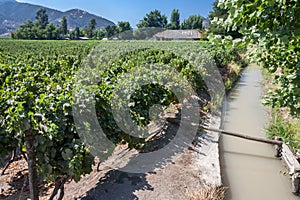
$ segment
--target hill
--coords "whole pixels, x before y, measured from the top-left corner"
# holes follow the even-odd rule
[[[47,8],[42,6],[25,3],[21,3],[14,0],[0,0],[0,35],[4,36],[9,34],[12,31],[18,28],[19,25],[23,23],[27,20],[34,20],[37,11],[41,8],[45,8],[49,18],[49,22],[55,24],[60,25],[62,16],[66,16],[68,23],[68,29],[74,29],[77,27],[81,28],[87,26],[91,19],[95,18],[97,23],[97,28],[103,28],[109,25],[113,25],[114,23],[104,18],[94,15],[82,10],[78,9],[74,9],[64,12],[53,9]]]

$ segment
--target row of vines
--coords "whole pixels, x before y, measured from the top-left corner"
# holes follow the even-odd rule
[[[113,91],[119,84],[119,79],[131,70],[138,66],[147,64],[168,65],[182,74],[191,84],[194,91],[198,92],[207,89],[206,85],[201,77],[206,72],[192,64],[189,57],[183,58],[173,53],[173,49],[177,47],[183,51],[189,48],[192,44],[196,47],[190,57],[205,52],[206,57],[193,58],[194,62],[200,65],[208,64],[206,60],[214,60],[219,68],[225,68],[230,63],[240,61],[240,55],[236,49],[217,48],[205,43],[185,42],[181,43],[173,42],[164,42],[163,46],[171,47],[164,50],[160,48],[162,43],[154,42],[120,42],[60,41],[30,41],[0,40],[0,156],[7,156],[12,150],[19,149],[26,153],[29,169],[29,181],[38,181],[37,176],[44,181],[56,181],[58,189],[63,189],[63,184],[67,180],[72,179],[79,182],[81,176],[91,172],[95,154],[91,153],[92,147],[85,143],[79,135],[75,125],[72,107],[75,101],[74,90],[77,86],[76,73],[83,68],[90,58],[94,58],[92,63],[101,77],[96,84],[89,88],[95,95],[95,106],[97,119],[107,136],[114,144],[127,143],[130,148],[140,148],[145,142],[144,138],[130,136],[119,128],[112,114],[110,102],[114,95]],[[168,88],[158,84],[147,84],[136,90],[130,98],[131,105],[130,110],[130,115],[134,122],[141,126],[146,126],[151,120],[148,109],[155,104],[166,106],[179,101],[176,97]],[[114,52],[121,51],[128,48],[129,43],[132,49],[109,59],[104,65],[99,65],[102,53],[95,51],[96,46],[100,46],[102,50]],[[38,199],[38,193],[37,182],[30,184],[31,199]],[[100,54],[94,55],[88,55],[92,51]]]

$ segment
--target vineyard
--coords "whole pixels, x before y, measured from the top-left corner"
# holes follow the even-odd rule
[[[79,181],[82,176],[91,172],[95,154],[101,160],[105,159],[113,150],[113,146],[108,147],[100,141],[92,134],[94,130],[91,126],[90,115],[86,108],[92,105],[95,112],[95,116],[105,135],[113,145],[128,144],[129,148],[142,149],[146,142],[145,127],[162,113],[171,104],[182,103],[187,96],[192,95],[205,96],[208,102],[199,105],[208,110],[218,106],[223,94],[209,95],[216,93],[208,80],[217,81],[216,76],[221,78],[216,85],[225,86],[229,89],[240,73],[240,68],[229,68],[232,63],[244,64],[238,49],[213,46],[205,42],[177,42],[133,41],[129,42],[67,41],[29,41],[7,40],[2,39],[0,43],[0,151],[1,157],[7,157],[11,152],[16,151],[25,155],[28,165],[30,190],[38,193],[37,182],[41,179],[44,183],[55,182],[56,186],[52,198],[56,195],[57,189],[62,189],[65,182],[70,179]],[[162,105],[153,117],[148,111],[156,104]],[[115,91],[131,90],[130,97],[124,98]],[[120,111],[129,104],[128,113],[118,116],[114,113]],[[130,122],[134,124],[135,130],[128,129]],[[78,112],[82,115],[79,121],[75,119]],[[218,69],[217,73],[212,70],[214,66]],[[92,145],[87,141],[91,140],[96,142]],[[88,97],[87,92],[94,94]],[[147,84],[136,84],[140,82]],[[215,72],[216,77],[212,77]]]

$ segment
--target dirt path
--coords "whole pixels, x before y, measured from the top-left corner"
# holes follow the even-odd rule
[[[162,164],[151,173],[127,173],[120,170],[111,169],[110,167],[114,162],[128,160],[131,156],[136,154],[136,151],[129,151],[124,153],[125,147],[119,147],[111,157],[100,166],[101,170],[99,173],[96,169],[90,174],[81,179],[78,183],[72,182],[66,185],[65,199],[79,199],[90,200],[95,199],[111,200],[124,199],[128,200],[135,199],[147,200],[160,199],[166,200],[181,199],[187,199],[187,194],[201,189],[206,185],[210,185],[214,187],[220,186],[221,182],[218,145],[219,135],[215,133],[199,133],[196,139],[196,145],[184,150],[182,153],[175,154],[168,162]],[[219,128],[220,124],[220,116],[208,116],[207,126]],[[174,129],[176,125],[172,125]]]
[[[117,169],[113,167],[118,166],[125,166],[131,158],[140,154],[135,150],[129,150],[124,146],[118,146],[112,156],[100,165],[100,171],[97,170],[95,165],[92,173],[83,177],[78,183],[70,182],[65,185],[65,194],[64,199],[71,200],[75,199],[92,200],[116,200],[123,199],[130,200],[137,199],[146,200],[161,199],[165,200],[182,199],[187,199],[187,194],[199,191],[207,185],[217,187],[221,185],[221,181],[219,159],[219,150],[218,145],[219,135],[216,133],[199,132],[193,144],[186,148],[181,152],[174,153],[172,157],[168,159],[162,158],[152,173],[130,173],[122,171],[122,167]],[[13,176],[17,170],[21,171],[22,178],[18,182],[20,190],[27,174],[24,170],[26,164],[24,159],[13,163],[8,172],[5,176],[0,177],[0,194],[0,199],[27,199],[28,195],[28,188],[24,191],[19,191],[14,193],[15,186],[7,183]],[[156,140],[151,144],[154,149],[158,149],[164,146],[164,142],[171,140],[179,125],[172,123],[168,123],[166,132],[161,139]],[[212,127],[219,128],[220,124],[220,115],[213,116],[209,114],[206,119],[206,125]],[[47,191],[40,200],[48,199],[53,188]],[[8,188],[12,195],[3,198],[1,195],[6,193]]]

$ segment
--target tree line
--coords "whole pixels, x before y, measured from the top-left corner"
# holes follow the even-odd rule
[[[11,33],[12,38],[17,39],[38,39],[36,40],[45,39],[49,40],[64,39],[68,38],[71,39],[76,39],[82,37],[97,39],[109,38],[116,34],[127,31],[132,30],[130,23],[125,21],[120,21],[115,25],[110,25],[103,28],[96,29],[96,19],[91,19],[89,23],[86,27],[82,28],[77,27],[73,30],[69,30],[68,27],[67,19],[64,15],[62,18],[61,25],[56,25],[53,23],[49,23],[48,17],[46,9],[42,8],[36,12],[35,21],[29,20],[19,26],[17,30]],[[143,18],[137,25],[138,29],[149,27],[163,28],[172,30],[187,29],[193,29],[204,30],[203,23],[204,18],[200,15],[191,15],[181,23],[180,20],[180,14],[178,9],[173,9],[170,17],[170,21],[168,23],[167,15],[163,14],[158,10],[153,10],[146,14]]]
[[[68,28],[67,18],[64,15],[62,18],[61,24],[62,25],[58,26],[53,23],[49,23],[48,17],[46,9],[42,8],[37,11],[35,18],[35,21],[29,20],[24,23],[20,25],[19,29],[11,33],[11,37],[15,39],[35,39],[40,40],[45,39],[50,40],[63,39],[69,37],[73,38],[72,39],[80,37],[80,36],[93,37],[96,26],[96,19],[91,19],[87,27],[81,30],[77,27],[73,31],[69,31]]]

